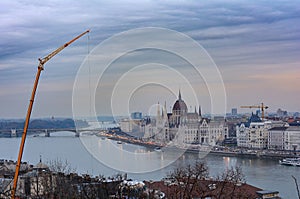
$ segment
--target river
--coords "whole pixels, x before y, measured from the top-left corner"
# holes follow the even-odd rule
[[[215,176],[222,173],[226,169],[236,165],[241,166],[247,183],[268,190],[276,190],[280,192],[280,196],[287,199],[293,199],[297,198],[296,186],[291,176],[295,176],[300,184],[300,167],[291,167],[279,165],[277,160],[255,159],[235,157],[226,157],[215,155],[208,155],[202,158],[197,154],[184,154],[178,158],[177,153],[168,153],[154,150],[146,147],[123,143],[118,143],[115,141],[94,136],[83,136],[76,138],[73,133],[67,132],[58,132],[51,134],[51,137],[28,137],[26,141],[24,152],[22,160],[34,164],[38,163],[41,155],[43,163],[48,163],[55,160],[67,161],[74,170],[81,174],[87,173],[95,176],[101,174],[107,176],[112,176],[118,173],[128,173],[129,178],[140,180],[160,180],[176,167],[191,164],[196,161],[205,161],[209,168],[210,175]],[[19,148],[20,138],[0,138],[0,159],[7,159],[16,160]]]

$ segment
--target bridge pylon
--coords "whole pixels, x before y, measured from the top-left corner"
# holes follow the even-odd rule
[[[49,133],[47,129],[45,129],[45,137],[50,137],[50,131]]]
[[[15,129],[11,129],[11,137],[17,137],[17,130]]]
[[[75,132],[75,137],[80,137],[80,132],[78,131]]]

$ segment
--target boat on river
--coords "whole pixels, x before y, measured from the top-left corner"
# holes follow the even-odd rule
[[[300,157],[295,157],[297,158],[284,158],[283,160],[279,160],[279,164],[283,165],[292,166],[299,166],[300,168]]]
[[[161,152],[161,147],[158,147],[158,146],[154,148],[154,151]]]

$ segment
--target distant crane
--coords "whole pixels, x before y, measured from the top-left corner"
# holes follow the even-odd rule
[[[63,45],[52,52],[43,58],[39,58],[39,62],[38,69],[31,96],[30,101],[27,112],[26,119],[24,124],[24,128],[21,141],[20,146],[17,163],[16,166],[14,178],[13,188],[11,192],[11,199],[14,199],[16,191],[19,173],[22,158],[24,146],[26,138],[27,132],[28,127],[33,106],[33,104],[38,84],[40,75],[42,70],[44,69],[44,64],[61,51],[75,41],[84,35],[90,32],[90,30],[87,30]]]
[[[245,106],[241,106],[241,108],[259,108],[261,110],[262,114],[262,120],[264,120],[264,113],[265,109],[268,109],[268,106],[265,106],[264,103],[262,103],[259,105]]]

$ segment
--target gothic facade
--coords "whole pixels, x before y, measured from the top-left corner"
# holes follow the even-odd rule
[[[166,104],[164,105],[162,109],[158,106],[156,117],[151,120],[145,127],[145,138],[150,139],[156,142],[163,144],[174,142],[178,145],[205,145],[214,146],[221,142],[228,137],[228,128],[226,124],[224,117],[212,119],[204,118],[201,113],[201,109],[200,106],[197,112],[196,107],[193,112],[189,112],[186,104],[182,98],[179,90],[178,98],[174,104],[171,113],[167,113]]]

